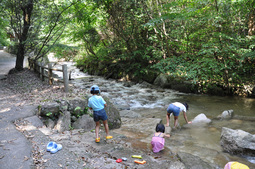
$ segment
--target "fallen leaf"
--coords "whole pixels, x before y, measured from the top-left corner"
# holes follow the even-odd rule
[[[27,161],[29,159],[26,155],[24,158],[24,161]]]

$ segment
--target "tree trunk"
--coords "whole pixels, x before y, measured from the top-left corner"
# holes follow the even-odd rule
[[[254,35],[255,29],[255,10],[251,10],[253,11],[250,13],[248,24],[248,35],[250,36]]]
[[[30,20],[31,18],[33,7],[33,0],[29,0],[28,3],[23,6],[21,6],[21,9],[23,13],[23,25],[24,23],[22,30],[21,36],[19,36],[19,41],[17,55],[15,69],[19,71],[23,70],[23,66],[25,51],[25,44],[28,37],[28,34],[31,22],[30,24]]]
[[[24,44],[20,43],[19,42],[17,54],[16,63],[15,69],[19,71],[23,70],[23,65],[24,59],[25,49]]]

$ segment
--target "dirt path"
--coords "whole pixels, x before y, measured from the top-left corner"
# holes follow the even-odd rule
[[[10,54],[5,52],[2,50],[0,50],[0,79],[5,78],[9,71],[11,69],[15,67],[15,63],[16,59],[15,55]]]

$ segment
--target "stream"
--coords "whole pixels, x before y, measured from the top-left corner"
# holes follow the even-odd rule
[[[156,118],[160,118],[163,124],[166,124],[166,110],[169,104],[176,101],[181,102],[187,102],[189,105],[189,109],[187,115],[189,121],[193,120],[198,115],[202,113],[206,115],[206,117],[212,120],[212,122],[208,124],[186,124],[182,114],[180,114],[179,119],[180,127],[172,131],[170,139],[166,139],[165,147],[174,153],[181,152],[192,154],[199,157],[206,162],[215,164],[223,168],[226,163],[230,161],[237,161],[247,165],[251,168],[255,168],[255,157],[240,157],[231,155],[223,151],[220,143],[221,127],[227,127],[233,129],[240,129],[255,135],[255,127],[254,120],[243,120],[239,119],[219,120],[217,116],[221,115],[224,110],[233,110],[235,115],[255,118],[255,99],[235,97],[223,97],[182,93],[180,92],[169,89],[162,89],[155,87],[150,87],[145,83],[140,84],[124,85],[127,83],[110,79],[107,80],[101,77],[88,75],[77,70],[72,72],[72,77],[73,79],[70,84],[80,88],[87,89],[88,93],[91,86],[95,84],[99,86],[102,95],[109,97],[118,110],[129,110],[140,114],[142,119]],[[150,142],[155,126],[145,126],[153,131],[150,133],[140,132],[138,127],[136,131],[133,130],[125,133],[132,135],[132,139],[136,140],[134,146],[148,152],[151,152]],[[126,123],[130,123],[130,125],[135,125],[136,122],[132,123],[132,120],[125,119]],[[170,126],[173,127],[173,117],[170,118]],[[161,155],[163,156],[167,156],[166,149]],[[125,128],[121,127],[119,131],[124,132]],[[138,139],[141,144],[136,143]]]

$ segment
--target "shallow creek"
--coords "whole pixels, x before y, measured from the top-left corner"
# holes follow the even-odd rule
[[[240,129],[255,135],[255,125],[254,121],[250,120],[230,119],[232,120],[220,120],[216,118],[225,110],[234,110],[234,115],[250,117],[255,117],[255,99],[251,99],[234,97],[222,97],[181,93],[173,90],[167,89],[147,88],[140,84],[133,85],[129,87],[125,87],[123,82],[118,82],[115,80],[107,80],[101,77],[93,76],[76,72],[74,72],[72,84],[81,88],[89,89],[94,84],[98,85],[101,90],[101,94],[110,98],[115,106],[120,109],[128,109],[140,114],[142,119],[158,118],[161,119],[164,125],[166,122],[166,110],[169,104],[176,101],[183,102],[187,102],[189,105],[189,110],[187,114],[189,122],[190,121],[203,112],[212,122],[206,125],[202,124],[185,124],[185,123],[182,113],[179,117],[179,127],[171,132],[171,137],[167,139],[165,144],[166,148],[160,155],[163,156],[167,156],[167,149],[174,153],[180,152],[189,153],[199,157],[206,162],[213,163],[223,168],[226,163],[230,161],[238,161],[247,165],[251,168],[255,168],[255,157],[246,157],[246,158],[230,155],[222,151],[220,144],[221,127],[227,127],[233,129]],[[142,149],[147,152],[151,151],[150,143],[152,135],[155,129],[155,126],[148,126],[145,127],[152,129],[151,132],[147,133],[140,131],[138,126],[135,130],[125,130],[125,127],[121,127],[118,131],[130,138],[130,143],[131,141],[134,148]],[[137,119],[123,119],[123,123],[129,123],[129,125],[147,125],[145,124],[137,124]],[[170,118],[170,126],[173,127],[173,117]]]

